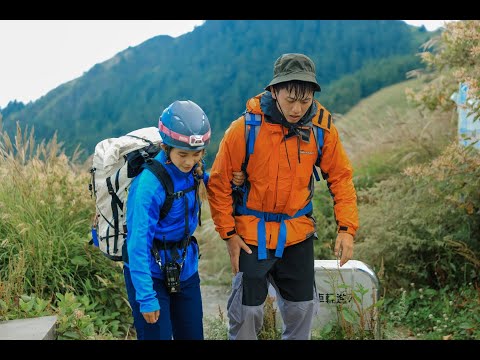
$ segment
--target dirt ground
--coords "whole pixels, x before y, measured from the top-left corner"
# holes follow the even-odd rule
[[[204,317],[219,317],[219,307],[222,312],[226,317],[226,309],[228,297],[230,293],[230,287],[207,285],[201,285],[201,286]]]

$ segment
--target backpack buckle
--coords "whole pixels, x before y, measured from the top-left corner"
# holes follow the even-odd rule
[[[140,149],[139,151],[141,155],[144,159],[145,162],[150,164],[152,161],[150,156],[144,149]]]

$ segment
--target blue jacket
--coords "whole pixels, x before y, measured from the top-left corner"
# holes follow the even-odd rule
[[[159,220],[160,210],[166,198],[166,193],[160,182],[150,170],[143,170],[132,182],[129,191],[127,202],[127,227],[128,231],[127,238],[128,263],[123,264],[129,267],[133,284],[136,291],[136,299],[139,303],[141,312],[152,312],[160,309],[153,286],[153,278],[165,279],[163,274],[151,253],[153,238],[161,239],[165,237],[165,241],[177,242],[183,240],[185,232],[185,197],[188,198],[189,212],[189,235],[193,234],[198,224],[198,217],[199,205],[195,198],[195,191],[189,191],[185,196],[174,200],[170,211],[164,219]],[[170,175],[174,186],[174,191],[185,190],[194,184],[194,178],[192,173],[183,173],[172,162],[166,163],[167,159],[165,152],[161,151],[155,158],[163,164]],[[191,242],[188,247],[180,278],[182,282],[198,271],[198,258],[199,252],[197,243]],[[160,251],[162,264],[165,264],[165,251]],[[204,184],[208,182],[209,174],[204,172]],[[180,258],[184,248],[180,248],[178,252]]]

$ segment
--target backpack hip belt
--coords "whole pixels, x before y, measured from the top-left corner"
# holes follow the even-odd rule
[[[281,258],[285,247],[287,235],[286,225],[284,221],[306,215],[313,212],[313,206],[311,200],[304,208],[299,210],[292,216],[280,213],[274,213],[258,211],[250,209],[243,205],[236,205],[235,212],[238,215],[251,215],[256,217],[260,220],[257,225],[258,258],[258,259],[263,260],[267,258],[266,239],[266,222],[276,222],[280,223],[280,226],[277,245],[275,253],[275,257]]]

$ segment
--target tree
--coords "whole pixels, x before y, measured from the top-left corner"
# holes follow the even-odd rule
[[[480,118],[480,74],[480,20],[465,20],[446,24],[445,29],[439,36],[424,44],[424,50],[434,48],[433,52],[427,51],[421,53],[422,60],[427,66],[428,73],[420,74],[431,80],[420,92],[408,91],[407,96],[418,106],[433,110],[438,108],[448,110],[454,107],[455,103],[449,100],[451,95],[458,87],[461,82],[469,86],[469,94],[467,99],[476,100],[471,102],[471,111],[476,119]]]

